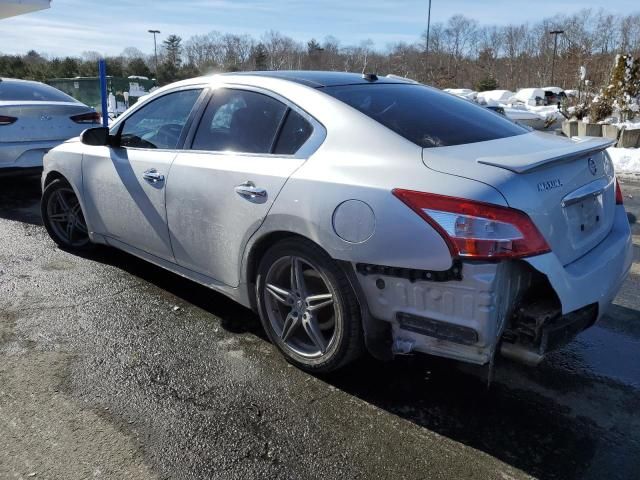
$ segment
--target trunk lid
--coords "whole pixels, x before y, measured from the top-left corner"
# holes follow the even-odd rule
[[[597,245],[607,236],[613,225],[615,204],[615,184],[612,164],[604,150],[612,143],[609,139],[584,138],[573,140],[542,133],[533,132],[527,134],[486,142],[449,147],[427,149],[423,150],[423,160],[426,166],[434,170],[483,182],[497,189],[503,196],[510,207],[526,212],[536,225],[562,263],[566,265],[579,258]]]
[[[95,125],[89,124],[80,124],[71,120],[71,116],[92,112],[90,108],[78,102],[54,102],[22,101],[18,102],[6,101],[0,101],[0,115],[18,118],[16,122],[9,125],[0,126],[0,140],[4,142],[17,142],[50,141],[64,140],[76,136],[84,130]]]

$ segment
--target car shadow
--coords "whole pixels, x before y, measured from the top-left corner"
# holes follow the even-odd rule
[[[249,333],[267,341],[267,337],[258,318],[253,312],[227,297],[199,284],[122,251],[105,246],[98,246],[93,250],[86,252],[71,252],[78,256],[115,267],[152,284],[182,300],[216,316],[225,330],[237,334]]]
[[[21,222],[33,225],[42,225],[39,202],[41,195],[40,175],[31,175],[29,176],[6,176],[0,177],[0,218]]]

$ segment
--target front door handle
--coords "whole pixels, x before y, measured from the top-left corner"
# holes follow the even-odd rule
[[[143,178],[147,181],[152,184],[157,184],[161,182],[164,182],[165,178],[164,175],[161,174],[154,168],[147,170],[143,173]]]
[[[254,183],[250,181],[248,181],[243,184],[236,186],[235,189],[236,193],[248,199],[267,198],[267,191],[262,188],[256,187]]]

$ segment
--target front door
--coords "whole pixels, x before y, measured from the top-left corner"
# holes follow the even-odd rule
[[[187,89],[166,94],[144,105],[114,127],[120,138],[120,147],[87,147],[83,159],[83,185],[88,217],[92,219],[92,228],[97,233],[106,236],[108,240],[122,243],[169,261],[174,261],[168,231],[165,204],[165,193],[170,167],[183,138],[183,130],[203,89]]]
[[[241,258],[247,241],[262,223],[275,199],[289,177],[304,161],[304,156],[299,154],[300,148],[312,134],[312,124],[300,113],[271,96],[254,91],[237,89],[217,89],[207,107],[193,140],[192,151],[181,151],[171,167],[171,180],[167,188],[167,212],[170,234],[176,261],[179,265],[203,274],[230,286],[238,286]]]

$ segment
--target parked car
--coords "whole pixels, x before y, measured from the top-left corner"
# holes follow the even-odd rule
[[[334,72],[277,72],[212,75],[177,83],[158,90],[124,114],[110,128],[87,129],[79,139],[63,144],[46,154],[43,178],[42,216],[51,238],[63,248],[86,249],[95,244],[111,245],[205,285],[257,311],[268,336],[290,362],[310,371],[329,371],[347,364],[366,349],[379,359],[416,351],[478,364],[488,364],[498,352],[532,364],[601,318],[630,269],[632,252],[630,228],[606,147],[611,141],[602,138],[577,141],[530,131],[478,105],[403,79]]]
[[[53,87],[38,82],[12,79],[0,78],[0,173],[15,172],[24,172],[42,168],[43,155],[52,148],[70,138],[77,136],[88,127],[98,125],[101,117],[94,110]]]

